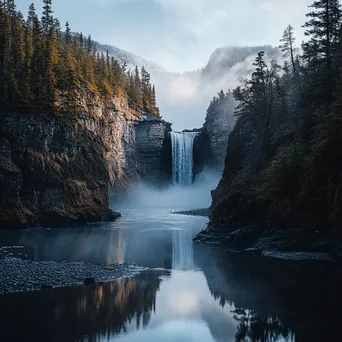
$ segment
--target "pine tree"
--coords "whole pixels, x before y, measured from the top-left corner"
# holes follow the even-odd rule
[[[27,21],[27,25],[32,31],[35,21],[39,20],[38,19],[36,14],[36,10],[34,4],[32,3],[29,7],[29,9]]]
[[[5,2],[4,0],[4,5],[5,11],[10,17],[14,17],[16,14],[16,8],[15,1],[13,0],[6,0]]]
[[[279,47],[283,53],[283,58],[290,61],[292,67],[292,71],[295,75],[296,73],[296,65],[294,53],[295,47],[295,43],[294,30],[293,28],[290,24],[284,31],[282,39],[279,41],[282,43]]]
[[[141,81],[138,67],[136,65],[134,75],[134,92],[133,97],[134,95],[134,100],[138,109],[142,109],[143,108],[142,89],[142,83]]]
[[[160,112],[158,106],[157,108],[156,96],[156,92],[154,84],[152,88],[151,107],[152,105],[153,114],[158,117],[160,116]]]
[[[87,52],[90,57],[92,50],[93,47],[92,44],[92,40],[90,34],[87,39]]]
[[[47,36],[50,32],[50,28],[53,27],[54,21],[53,23],[53,18],[52,1],[50,0],[43,0],[44,5],[43,7],[43,11],[42,18],[41,20],[43,33]]]
[[[42,86],[43,73],[42,58],[43,52],[42,31],[40,22],[37,16],[33,10],[32,15],[32,38],[33,52],[31,66],[31,91],[33,95],[34,101],[34,106],[39,107],[41,102],[42,92],[43,84]]]
[[[84,47],[84,39],[82,31],[79,36],[79,46],[82,50]]]
[[[25,52],[24,31],[24,26],[25,22],[22,13],[18,11],[17,15],[13,16],[12,21],[12,32],[13,42],[11,45],[13,51],[11,53],[12,57],[12,68],[15,72],[15,77],[21,81],[22,72],[24,67]]]
[[[11,73],[8,84],[8,101],[11,106],[15,108],[17,108],[21,106],[23,100],[16,77],[15,77],[14,73]]]
[[[238,103],[235,111],[236,115],[243,116],[245,120],[249,120],[254,126],[259,138],[263,142],[258,145],[260,150],[256,152],[257,156],[254,165],[255,170],[259,170],[265,162],[267,153],[267,143],[269,136],[269,126],[272,114],[275,97],[275,85],[278,78],[279,65],[274,61],[271,62],[271,67],[269,68],[266,64],[264,58],[264,52],[259,52],[253,65],[255,66],[255,70],[252,74],[251,80],[243,80],[243,86],[239,86],[233,90],[233,97]]]
[[[0,69],[0,75],[2,79],[2,82],[6,82],[4,78],[7,74],[10,55],[12,42],[11,35],[11,23],[10,19],[8,15],[4,10],[0,9]]]
[[[53,19],[53,23],[54,31],[55,31],[58,43],[61,43],[61,41],[63,37],[61,29],[61,25],[59,20],[56,18]]]
[[[58,63],[58,59],[57,40],[56,33],[53,26],[52,26],[48,35],[46,45],[44,58],[45,62],[44,64],[46,68],[44,78],[44,103],[47,108],[53,110],[55,101],[55,88],[56,82],[55,67]]]
[[[31,27],[30,26],[26,26],[25,31],[25,60],[23,74],[23,81],[22,90],[23,96],[29,105],[32,101],[31,84],[31,67],[34,50],[33,46],[32,31]]]
[[[150,75],[143,66],[141,70],[142,85],[142,89],[143,105],[144,111],[151,113],[151,90],[150,79]]]
[[[65,29],[65,38],[66,44],[70,46],[71,44],[72,36],[70,27],[68,22],[66,22]]]
[[[308,72],[312,74],[315,84],[313,87],[326,89],[324,102],[332,103],[333,95],[333,90],[336,84],[337,79],[336,77],[337,73],[335,68],[341,22],[341,8],[338,0],[315,0],[310,7],[314,9],[306,15],[309,20],[302,26],[306,28],[305,35],[310,37],[309,41],[303,44],[303,57],[307,64]]]
[[[132,108],[138,111],[143,109],[151,114],[158,115],[158,108],[156,107],[155,88],[151,86],[149,73],[144,69],[141,78],[137,67],[133,73],[127,71],[127,65],[120,66],[119,62],[110,56],[109,52],[99,54],[95,45],[89,36],[85,39],[82,33],[73,37],[68,22],[66,26],[65,34],[62,34],[58,19],[53,17],[51,0],[44,0],[41,22],[38,18],[34,5],[30,5],[26,22],[21,13],[17,11],[13,0],[0,1],[0,106],[51,111],[58,112],[60,108],[63,113],[76,114],[78,90],[82,82],[85,86],[96,94],[104,97],[111,96],[119,96],[126,99]]]

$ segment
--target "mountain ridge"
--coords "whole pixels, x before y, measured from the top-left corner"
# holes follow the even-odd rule
[[[210,101],[222,88],[225,92],[236,87],[239,83],[240,78],[247,77],[253,69],[253,63],[258,52],[264,51],[267,63],[272,59],[280,59],[281,54],[278,48],[270,45],[250,46],[226,46],[215,49],[212,53],[206,65],[199,69],[181,73],[171,72],[167,70],[157,63],[146,59],[135,54],[108,44],[104,44],[94,41],[99,51],[105,54],[108,52],[110,56],[118,60],[120,64],[126,63],[128,68],[132,70],[137,65],[140,69],[143,65],[147,71],[151,74],[152,83],[156,85],[157,100],[161,114],[165,120],[174,123],[173,127],[177,130],[189,129],[202,126],[204,122],[207,109]]]

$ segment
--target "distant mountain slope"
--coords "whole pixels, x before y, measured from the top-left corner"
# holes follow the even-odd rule
[[[132,69],[137,65],[140,69],[143,65],[151,75],[152,81],[156,86],[158,107],[160,107],[161,114],[164,119],[173,123],[173,128],[179,130],[189,128],[201,127],[204,121],[206,110],[213,97],[222,89],[226,91],[237,86],[239,78],[249,76],[254,68],[253,63],[256,56],[259,51],[264,51],[266,56],[266,61],[280,58],[279,49],[268,45],[263,46],[227,47],[218,48],[212,54],[206,66],[199,70],[182,73],[173,73],[166,70],[158,64],[131,53],[110,45],[95,43],[99,50],[105,53],[108,49],[109,54],[118,60],[121,64],[126,63],[128,67]]]
[[[94,41],[95,44],[98,50],[104,53],[109,52],[109,55],[119,61],[120,65],[126,63],[129,68],[132,68],[136,66],[140,68],[143,66],[150,72],[154,71],[155,72],[167,73],[168,72],[156,63],[148,60],[129,52],[108,44],[102,44],[98,42]]]

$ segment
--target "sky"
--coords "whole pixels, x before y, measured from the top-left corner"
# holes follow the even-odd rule
[[[265,44],[278,45],[284,29],[288,24],[294,26],[298,42],[305,38],[301,26],[305,21],[305,15],[308,11],[308,7],[314,0],[52,0],[56,18],[57,16],[63,25],[68,20],[72,31],[91,35],[96,41],[113,45],[155,62],[171,72],[182,72],[199,69],[205,66],[211,54],[217,47],[232,46],[260,45]],[[26,15],[29,4],[33,2],[39,12],[43,0],[16,0],[18,8]]]

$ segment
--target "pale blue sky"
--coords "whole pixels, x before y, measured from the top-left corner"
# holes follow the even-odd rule
[[[284,29],[290,23],[295,27],[298,43],[304,38],[301,26],[305,20],[305,15],[308,11],[307,7],[313,0],[53,0],[55,15],[64,24],[68,20],[73,31],[81,31],[85,34],[91,34],[93,38],[103,43],[111,44],[156,62],[171,71],[187,71],[203,67],[214,50],[219,47],[231,45],[251,45],[268,44],[277,45]],[[18,8],[26,15],[29,4],[33,2],[40,11],[42,0],[16,0]]]

